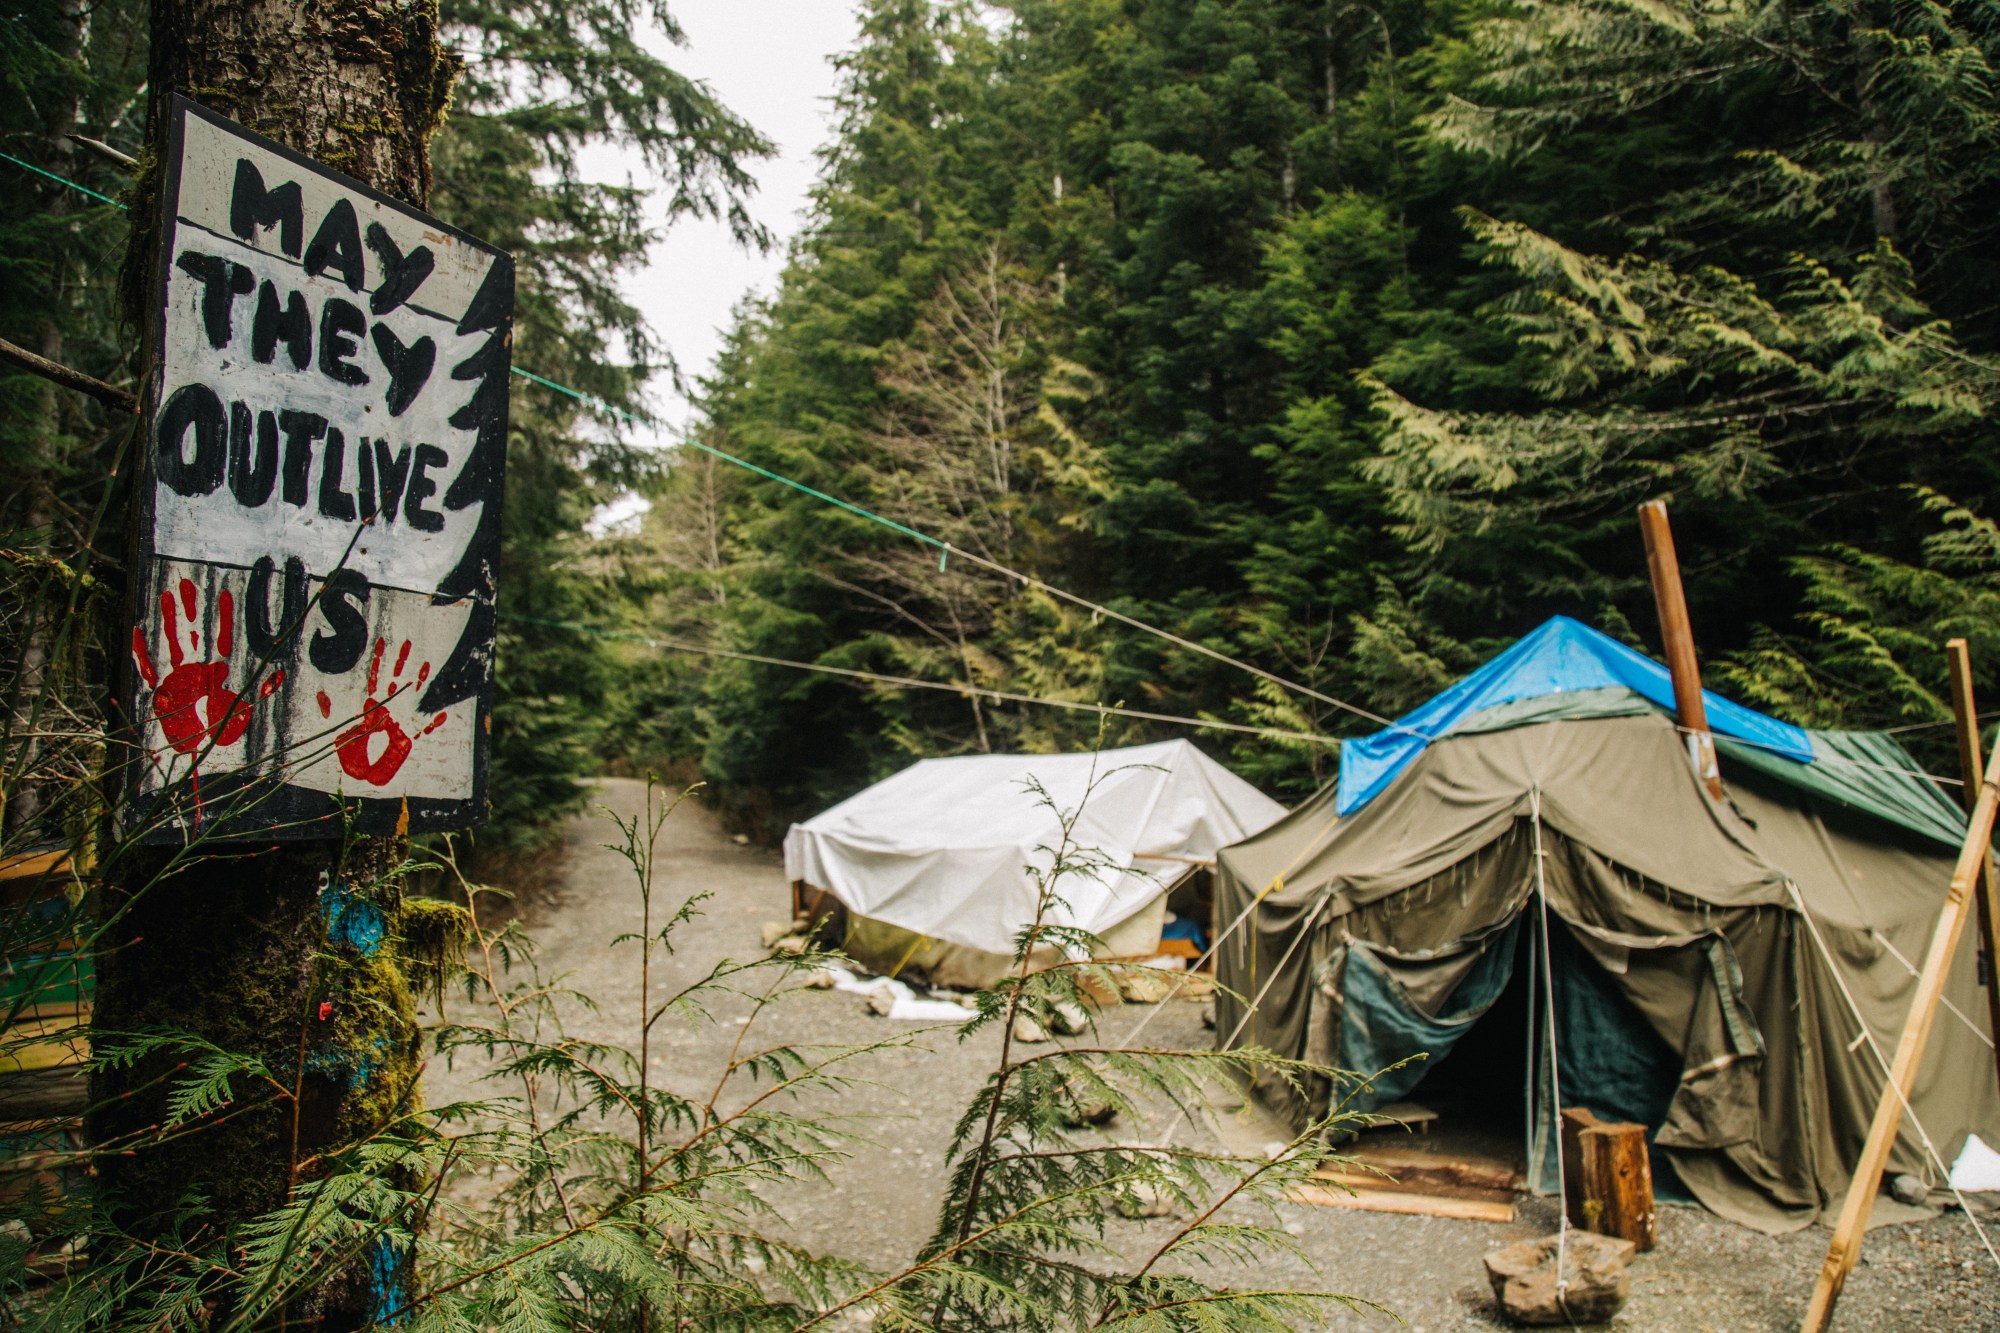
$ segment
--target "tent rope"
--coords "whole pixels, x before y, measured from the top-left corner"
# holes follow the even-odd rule
[[[1390,729],[1422,736],[1361,706],[1312,689],[1247,662],[1062,589],[845,500],[682,434],[675,441],[940,550],[939,571],[944,572],[948,556],[955,552],[960,558],[1091,611],[1094,617],[1107,616],[1140,631],[1238,669],[1298,695],[1302,695]],[[510,367],[513,374],[597,410],[652,429],[668,429],[664,424],[518,366]],[[128,206],[72,180],[2,152],[1,159],[125,212]]]
[[[1914,978],[1920,977],[1920,970],[1877,928],[1870,926],[1867,934],[1902,965],[1909,975]],[[1995,1049],[1995,1039],[1983,1031],[1957,1006],[1947,997],[1940,996],[1941,1004],[1963,1024],[1971,1034],[1990,1049]]]
[[[554,628],[671,651],[710,656],[781,667],[896,687],[939,691],[1005,702],[1028,704],[1212,730],[1254,735],[1273,739],[1298,740],[1335,748],[1341,743],[1334,738],[1210,719],[1167,714],[1110,705],[1015,693],[954,681],[936,681],[762,655],[641,634],[608,630],[583,623],[548,619],[511,612],[496,612],[500,619]]]
[[[1543,845],[1541,792],[1538,784],[1531,790],[1534,862],[1540,925],[1540,952],[1546,988],[1547,1033],[1552,1099],[1550,1108],[1556,1141],[1559,1225],[1555,1290],[1559,1305],[1569,1314],[1566,1298],[1568,1283],[1565,1273],[1568,1231],[1566,1165],[1561,1148],[1561,1096],[1554,993],[1554,978],[1549,932],[1549,915],[1545,869],[1547,853]]]
[[[1808,934],[1827,966],[1860,1032],[1859,1040],[1867,1046],[1882,1070],[1886,1085],[1895,1095],[1930,1160],[1958,1204],[1996,1268],[2000,1271],[2000,1254],[1963,1194],[1951,1181],[1950,1171],[1910,1101],[1891,1075],[1891,1066],[1861,1011],[1835,956],[1823,938],[1795,883],[1788,879],[1786,887],[1799,914],[1806,924]]]
[[[1321,898],[1305,921],[1301,923],[1291,944],[1253,999],[1236,1026],[1220,1045],[1220,1049],[1229,1050],[1257,1012],[1270,988],[1283,972],[1286,963],[1308,937],[1320,914],[1331,901],[1330,895]],[[1163,1148],[1188,1115],[1187,1106],[1181,1103],[1174,1118],[1163,1131],[1155,1145]]]
[[[1527,1069],[1523,1084],[1523,1151],[1524,1177],[1532,1190],[1540,1185],[1540,1161],[1535,1150],[1537,1125],[1536,1107],[1537,1081],[1534,1070],[1533,1053],[1535,1048],[1537,1019],[1533,998],[1539,991],[1539,951],[1531,949],[1527,951],[1527,1003],[1523,1005],[1525,1026],[1523,1050],[1527,1053]]]
[[[1956,718],[1947,718],[1942,720],[1900,725],[1882,729],[1885,734],[1894,735],[1959,725]],[[1978,714],[1975,721],[1990,721],[2000,717],[2000,710]]]
[[[1220,933],[1205,952],[1185,968],[1161,1001],[1150,1009],[1123,1040],[1122,1045],[1131,1045],[1150,1023],[1184,987],[1188,979],[1217,954],[1221,947],[1244,923],[1267,896],[1283,887],[1287,877],[1312,852],[1342,817],[1337,812],[1259,892],[1255,894],[1225,930]],[[1253,962],[1252,985],[1256,984],[1256,974]]]

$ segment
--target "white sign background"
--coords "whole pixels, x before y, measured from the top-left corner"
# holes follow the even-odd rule
[[[143,749],[135,791],[142,808],[172,798],[162,820],[180,836],[209,817],[236,829],[326,837],[335,795],[364,826],[458,827],[482,814],[490,694],[493,579],[511,330],[512,259],[178,98],[161,236],[162,312],[147,438],[145,565],[134,608],[132,713]]]

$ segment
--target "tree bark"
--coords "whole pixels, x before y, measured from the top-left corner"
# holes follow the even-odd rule
[[[404,859],[408,841],[399,838],[206,848],[204,854],[171,866],[164,851],[125,849],[106,866],[104,946],[98,957],[94,1030],[100,1051],[124,1033],[166,1025],[264,1063],[273,1078],[236,1080],[233,1105],[212,1128],[154,1142],[175,1060],[167,1055],[100,1072],[93,1084],[90,1128],[97,1143],[134,1149],[103,1157],[100,1182],[122,1225],[141,1238],[164,1231],[173,1212],[197,1195],[199,1223],[214,1237],[282,1204],[294,1189],[324,1173],[331,1157],[419,1106],[418,1030],[401,941],[436,933],[412,928],[426,902],[405,902],[395,869]],[[440,124],[457,64],[439,44],[437,0],[156,0],[152,8],[149,143],[125,269],[126,310],[141,337],[150,336],[163,131],[168,94],[179,93],[390,195],[423,207],[430,188],[429,141]],[[321,1329],[360,1328],[380,1309],[387,1292],[375,1272],[407,1268],[365,1253],[307,1297],[296,1314]],[[142,348],[139,364],[150,369],[156,349]]]

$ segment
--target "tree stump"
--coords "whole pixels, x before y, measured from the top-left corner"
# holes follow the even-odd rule
[[[1632,1242],[1638,1252],[1651,1251],[1656,1241],[1656,1218],[1645,1126],[1637,1123],[1605,1123],[1585,1108],[1568,1108],[1561,1111],[1565,1209],[1571,1225]]]

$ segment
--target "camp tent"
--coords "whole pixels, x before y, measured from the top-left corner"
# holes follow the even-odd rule
[[[1236,1040],[1366,1075],[1423,1052],[1428,1057],[1367,1083],[1325,1078],[1299,1096],[1280,1086],[1263,1089],[1300,1123],[1341,1100],[1360,1111],[1420,1093],[1426,1073],[1479,1040],[1479,1023],[1510,983],[1528,985],[1525,1069],[1493,1099],[1527,1104],[1530,1182],[1552,1187],[1551,1108],[1581,1104],[1607,1118],[1648,1123],[1655,1155],[1703,1205],[1767,1232],[1803,1227],[1839,1204],[1860,1149],[1952,870],[1964,817],[1887,735],[1806,731],[1707,695],[1729,799],[1712,802],[1692,771],[1664,668],[1588,627],[1559,617],[1389,729],[1344,746],[1337,785],[1218,858],[1217,920],[1247,919],[1219,950],[1219,979],[1242,998],[1262,997]],[[1947,1164],[1973,1134],[2000,1145],[2000,1112],[1987,1015],[1968,931],[1911,1102]],[[1907,1120],[1890,1167],[1939,1182]],[[1246,1004],[1222,995],[1218,1032],[1236,1033]]]
[[[1099,868],[1066,876],[1053,890],[1059,902],[1049,921],[1105,937],[1110,953],[1145,955],[1158,949],[1165,889],[1221,847],[1266,827],[1285,811],[1183,739],[1092,754],[965,756],[921,761],[789,830],[784,845],[787,874],[812,902],[822,890],[849,910],[846,951],[881,971],[921,970],[941,984],[985,984],[999,975],[1019,933],[1036,919],[1037,876],[1046,875],[1062,835],[1060,812],[1078,811],[1070,836],[1073,862],[1081,852]]]

